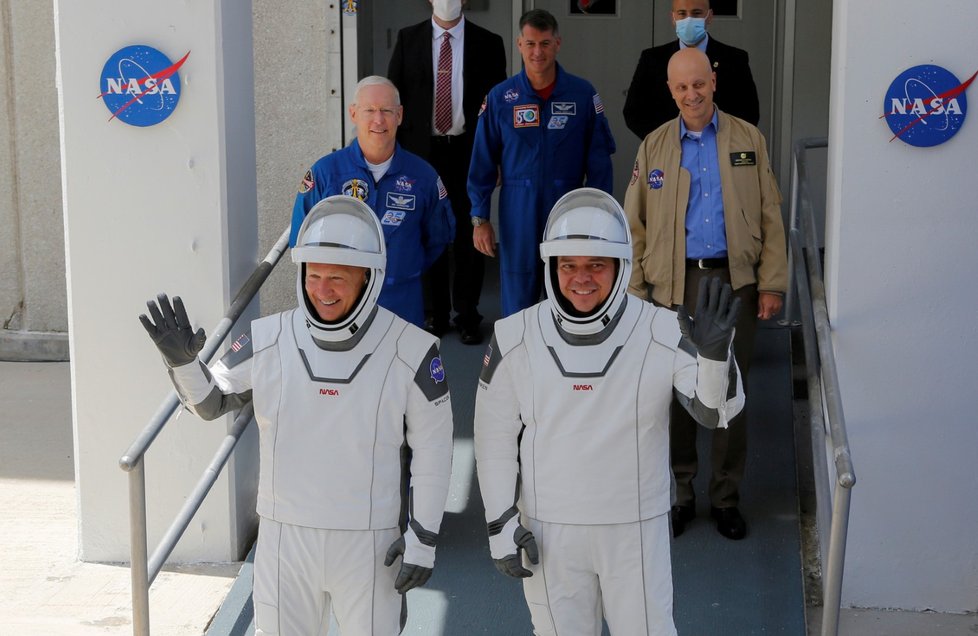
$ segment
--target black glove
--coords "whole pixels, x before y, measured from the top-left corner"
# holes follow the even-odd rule
[[[516,578],[524,578],[532,576],[532,572],[523,567],[520,554],[521,550],[525,550],[529,561],[535,565],[539,563],[539,551],[533,534],[520,524],[513,534],[513,541],[516,547],[516,553],[493,560],[498,571],[508,576]]]
[[[719,277],[700,279],[695,320],[690,317],[684,305],[680,305],[677,310],[681,333],[695,345],[699,354],[704,358],[716,361],[727,361],[730,344],[739,313],[741,303],[740,298],[735,298],[731,301],[732,290],[729,284],[721,284]]]
[[[139,315],[140,321],[159,350],[168,366],[172,368],[182,366],[195,360],[206,340],[203,328],[193,331],[184,306],[180,297],[174,297],[172,307],[166,293],[157,295],[158,308],[152,299],[146,303],[153,321],[144,314]]]
[[[402,563],[395,581],[394,586],[398,593],[403,594],[416,587],[421,587],[428,581],[432,574],[432,568],[408,563],[403,561],[403,557],[405,549],[405,540],[402,536],[392,543],[387,552],[384,563],[388,567],[392,565],[398,557],[402,557]]]

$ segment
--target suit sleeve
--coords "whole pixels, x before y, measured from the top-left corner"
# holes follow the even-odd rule
[[[684,337],[680,337],[674,359],[673,384],[676,400],[705,428],[727,428],[729,421],[743,409],[745,399],[742,380],[731,347],[726,361],[709,360],[697,354],[695,346]],[[658,339],[663,337],[662,332],[670,333],[669,339],[675,342],[679,331],[675,312],[660,308],[655,320]],[[669,323],[664,330],[660,321]]]
[[[324,184],[322,175],[317,173],[317,165],[313,165],[305,174],[299,186],[299,190],[296,196],[293,207],[289,240],[289,246],[294,248],[299,230],[304,219],[313,206],[323,198]]]
[[[616,150],[615,144],[608,120],[604,113],[604,108],[599,95],[595,91],[592,96],[594,116],[587,147],[588,149],[586,171],[586,186],[600,189],[613,195],[614,179],[613,168],[611,156]]]
[[[746,51],[735,50],[730,64],[727,70],[732,72],[718,77],[718,92],[723,100],[725,95],[730,95],[732,98],[728,107],[717,101],[718,107],[735,116],[757,126],[759,121],[759,100],[756,86],[749,66],[749,56]],[[719,84],[722,80],[726,84],[725,90],[721,90]]]
[[[501,155],[501,136],[491,91],[485,101],[485,106],[479,113],[467,181],[467,190],[471,203],[471,216],[490,218],[492,193],[496,186]]]
[[[757,148],[759,185],[761,196],[761,227],[762,241],[760,257],[757,269],[758,291],[786,293],[788,280],[786,241],[781,212],[782,198],[772,170],[771,169],[763,136],[758,133],[759,141]]]
[[[407,442],[412,452],[409,528],[405,535],[406,544],[404,562],[430,567],[434,565],[434,550],[450,485],[453,444],[453,429],[452,408],[447,380],[437,346],[432,344],[415,371],[414,381],[409,391],[405,417]]]
[[[230,351],[218,362],[208,369],[199,358],[188,364],[169,369],[170,378],[182,402],[191,412],[206,420],[212,420],[228,412],[239,409],[252,400],[252,383],[251,376],[253,350],[250,331],[243,333],[235,342],[241,346]]]
[[[431,186],[431,191],[428,196],[431,203],[425,211],[425,217],[422,240],[424,247],[424,270],[428,269],[454,239],[456,229],[454,216],[448,196],[440,177],[436,176],[435,181]]]
[[[404,78],[403,69],[403,65],[404,55],[402,42],[404,34],[403,28],[398,33],[394,48],[389,63],[387,77],[397,87],[399,91],[403,91],[403,82]]]
[[[646,249],[647,234],[646,229],[647,220],[646,211],[646,200],[648,189],[643,175],[647,175],[647,162],[646,143],[644,140],[639,146],[633,166],[631,179],[625,195],[623,207],[629,224],[632,241],[632,268],[629,285],[629,292],[645,300],[649,300],[648,286],[645,280],[642,264]]]
[[[645,50],[641,55],[632,79],[626,98],[623,113],[627,127],[641,140],[654,130],[677,115],[678,111],[667,86],[665,70],[668,59],[661,60],[650,50]]]
[[[507,76],[505,47],[502,39],[498,34],[492,33],[490,40],[491,44],[489,53],[486,58],[489,66],[487,67],[488,89],[505,80]]]
[[[627,127],[642,140],[654,127],[651,121],[652,109],[648,107],[652,100],[651,94],[652,82],[648,70],[649,61],[647,53],[643,52],[639,59],[630,84],[623,109],[623,114]]]
[[[488,347],[476,395],[474,430],[474,442],[477,471],[487,524],[491,524],[499,519],[516,504],[519,469],[519,436],[523,428],[516,391],[509,360],[500,354],[497,341],[494,335]]]

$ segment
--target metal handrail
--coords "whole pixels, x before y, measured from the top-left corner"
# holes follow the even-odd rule
[[[852,489],[856,482],[849,446],[833,347],[821,265],[816,244],[816,229],[810,200],[807,190],[808,184],[804,157],[808,149],[827,146],[827,139],[802,139],[795,144],[793,156],[793,191],[789,235],[791,247],[790,257],[800,304],[809,388],[809,395],[814,454],[824,448],[823,395],[838,487],[833,497],[827,561],[823,581],[822,636],[838,635],[841,593]],[[815,469],[827,477],[823,463],[817,455],[814,459]],[[800,218],[804,227],[797,227]],[[788,302],[794,295],[789,293]]]
[[[133,635],[138,636],[149,636],[149,589],[223,469],[238,441],[252,419],[253,407],[250,403],[240,410],[228,432],[194,489],[157,546],[151,558],[148,559],[144,455],[177,409],[179,401],[175,391],[170,391],[156,412],[119,461],[120,467],[129,474],[131,581],[133,612]],[[206,363],[210,361],[228,336],[231,328],[251,302],[287,249],[290,228],[286,228],[268,253],[241,287],[232,301],[226,314],[213,330],[199,357]]]

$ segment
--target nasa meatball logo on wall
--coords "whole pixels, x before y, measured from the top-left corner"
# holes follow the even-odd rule
[[[132,45],[119,50],[106,61],[101,74],[99,96],[111,114],[109,120],[118,119],[130,125],[144,127],[160,123],[173,113],[179,101],[181,93],[181,84],[178,72],[189,56],[189,51],[175,64],[165,55],[156,49],[145,45]]]
[[[882,115],[893,134],[891,141],[898,138],[908,144],[919,147],[932,147],[946,142],[958,132],[964,123],[967,112],[966,90],[974,80],[978,72],[963,83],[947,69],[934,65],[920,65],[905,70],[893,80],[885,94]]]

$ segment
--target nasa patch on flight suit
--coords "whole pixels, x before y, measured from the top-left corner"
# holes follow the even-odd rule
[[[735,167],[746,166],[756,166],[756,153],[752,151],[744,151],[738,152],[730,153],[730,157],[731,165]]]

